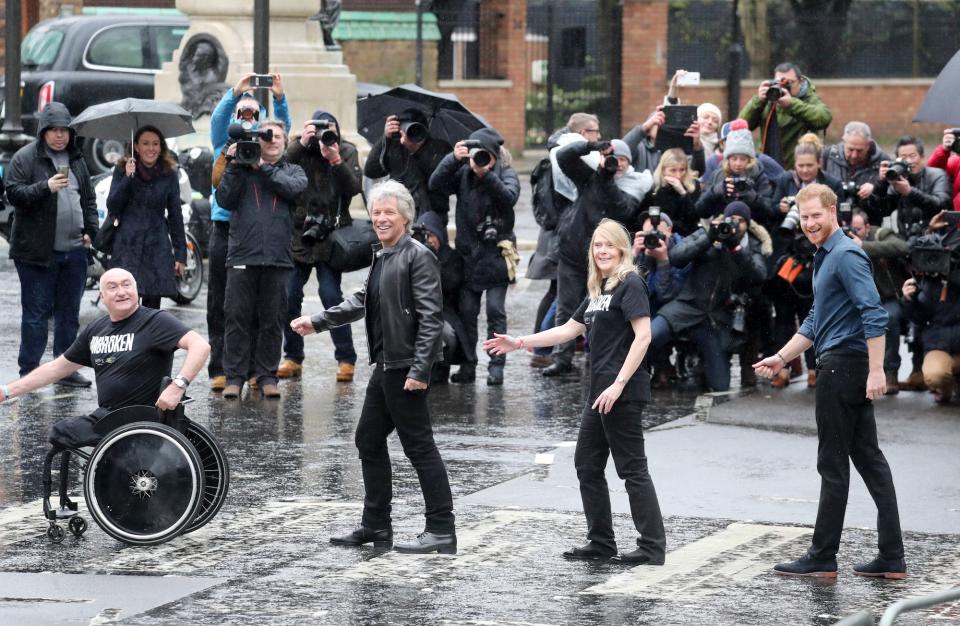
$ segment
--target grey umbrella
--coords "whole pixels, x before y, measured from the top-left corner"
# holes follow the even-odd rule
[[[913,122],[934,122],[960,126],[960,52],[957,52],[942,70],[930,88],[918,112],[914,118]]]
[[[130,98],[93,105],[87,108],[74,119],[71,126],[78,135],[100,139],[131,140],[136,130],[146,125],[154,126],[167,138],[177,137],[194,132],[191,114],[178,104],[172,102]]]

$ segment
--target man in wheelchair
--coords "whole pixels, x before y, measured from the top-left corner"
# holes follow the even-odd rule
[[[193,425],[179,413],[181,433],[175,424],[162,425],[157,412],[178,410],[187,387],[206,362],[210,351],[209,342],[168,313],[140,306],[135,278],[128,271],[115,267],[100,278],[100,296],[109,314],[88,324],[65,353],[14,382],[0,386],[0,402],[18,396],[55,382],[85,366],[94,368],[99,408],[90,415],[61,420],[52,426],[50,440],[54,447],[47,456],[44,469],[45,513],[51,524],[47,535],[55,541],[62,540],[63,532],[55,523],[56,518],[75,517],[76,506],[66,496],[66,478],[70,451],[88,461],[84,486],[88,507],[97,522],[111,535],[126,542],[147,545],[158,537],[165,541],[176,534],[152,532],[157,511],[139,510],[117,500],[117,495],[153,498],[159,485],[157,477],[151,475],[143,457],[163,453],[165,447],[187,459],[190,489],[200,501],[204,491],[204,466],[195,456],[200,448],[218,447],[204,428]],[[61,451],[61,512],[50,511],[50,462]],[[109,427],[111,437],[119,428],[153,421],[158,424],[125,433],[122,445],[109,454],[97,455]],[[178,376],[161,389],[161,382],[171,374],[174,353],[179,348],[187,352]],[[176,515],[185,520],[176,531],[180,533],[198,514],[193,502],[186,502],[194,510]],[[158,498],[157,504],[179,507],[177,489],[170,485],[168,499]],[[107,493],[108,504],[91,506],[91,490]],[[78,537],[86,526],[82,519],[71,519],[70,528]],[[202,432],[203,443],[191,441],[189,426]],[[123,474],[123,464],[140,464],[133,474]],[[99,444],[90,455],[81,449]],[[227,486],[221,485],[220,502]]]

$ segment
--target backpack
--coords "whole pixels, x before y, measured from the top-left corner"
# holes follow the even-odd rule
[[[544,158],[537,165],[531,174],[530,180],[532,189],[532,205],[534,217],[537,223],[543,230],[550,231],[556,229],[559,219],[558,211],[554,199],[554,193],[552,175],[552,166],[549,158]]]

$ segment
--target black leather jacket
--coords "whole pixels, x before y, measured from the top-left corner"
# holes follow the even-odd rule
[[[406,234],[395,247],[384,250],[380,244],[375,245],[374,264],[383,263],[380,279],[380,320],[382,328],[384,369],[410,369],[407,377],[429,384],[431,367],[442,355],[442,298],[439,263],[432,251]],[[366,281],[363,288],[337,305],[311,317],[314,329],[319,332],[359,320],[366,316]],[[369,318],[366,324],[368,344],[371,344]]]

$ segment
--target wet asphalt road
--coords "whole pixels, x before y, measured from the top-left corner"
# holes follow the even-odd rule
[[[305,378],[281,383],[282,399],[269,402],[247,392],[240,401],[227,401],[207,391],[205,372],[192,388],[191,418],[211,428],[229,454],[233,479],[229,499],[218,516],[203,529],[154,548],[131,548],[114,541],[94,525],[82,539],[48,544],[38,503],[42,455],[49,426],[58,419],[86,412],[95,406],[95,393],[53,387],[0,407],[0,623],[152,624],[297,623],[324,624],[828,624],[864,608],[879,611],[895,600],[960,584],[960,500],[954,481],[960,470],[947,442],[960,441],[956,408],[936,414],[921,394],[902,394],[895,409],[908,416],[919,412],[937,426],[936,442],[906,436],[893,468],[916,459],[923,472],[909,474],[899,491],[929,494],[930,514],[904,522],[911,579],[890,583],[857,579],[845,571],[834,583],[771,576],[770,564],[800,555],[808,543],[816,504],[815,441],[809,431],[810,392],[790,387],[789,403],[765,390],[707,410],[716,401],[688,391],[658,392],[645,418],[648,434],[648,455],[666,519],[669,563],[661,569],[563,561],[558,554],[583,540],[584,528],[572,458],[584,388],[580,376],[546,381],[528,366],[525,355],[509,356],[504,387],[488,388],[482,375],[474,385],[436,386],[430,395],[437,442],[447,464],[456,503],[460,552],[455,556],[419,556],[330,546],[326,538],[356,525],[362,500],[361,476],[352,439],[370,369],[360,364],[355,383],[336,384],[329,336],[308,337]],[[0,379],[15,379],[19,326],[18,285],[12,262],[0,261]],[[395,531],[399,542],[422,530],[422,503],[414,474],[394,437],[389,448],[394,459]],[[863,485],[855,480],[840,562],[841,570],[872,556],[876,538]],[[545,284],[522,281],[507,295],[511,332],[526,332]],[[621,547],[629,550],[633,535],[624,491],[611,469],[609,477]],[[960,623],[960,607],[950,606],[908,616],[898,624]],[[192,305],[169,310],[202,333],[205,328],[204,296]],[[355,324],[353,337],[362,360],[367,353],[361,324]],[[85,298],[83,322],[101,314]],[[360,284],[361,273],[345,276],[345,292]],[[308,312],[320,306],[315,290],[304,303]]]

